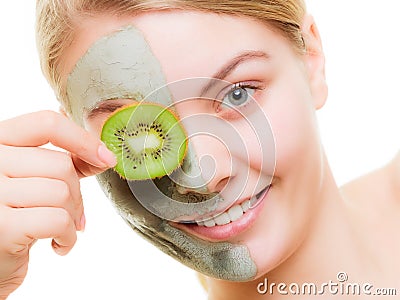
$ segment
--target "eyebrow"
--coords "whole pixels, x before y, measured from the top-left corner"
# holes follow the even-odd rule
[[[245,51],[238,55],[233,58],[220,68],[212,77],[212,78],[203,88],[200,95],[202,96],[208,92],[212,88],[219,82],[214,79],[223,80],[237,68],[238,66],[247,61],[255,59],[269,59],[270,57],[268,54],[262,51]],[[117,103],[113,102],[115,101],[101,101],[98,105],[87,113],[87,119],[90,120],[94,118],[99,114],[106,113],[111,113],[123,106],[125,104]]]
[[[100,102],[98,105],[87,113],[87,119],[90,120],[94,118],[99,114],[106,113],[111,113],[123,106],[125,104],[118,103],[112,102],[114,101],[108,101],[107,100]]]
[[[217,81],[215,79],[223,80],[237,68],[238,66],[247,61],[255,59],[269,59],[270,57],[268,54],[262,51],[245,51],[232,59],[222,66],[220,70],[215,73],[212,77],[213,79],[209,81],[209,82],[202,90],[200,95],[204,95],[206,93],[215,85]]]

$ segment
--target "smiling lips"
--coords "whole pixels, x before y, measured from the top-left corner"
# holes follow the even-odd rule
[[[223,213],[204,221],[197,222],[197,224],[173,224],[177,227],[193,233],[199,237],[217,241],[226,240],[239,234],[249,228],[255,221],[262,208],[266,197],[269,191],[271,186],[269,185],[256,195],[240,204],[236,204]]]

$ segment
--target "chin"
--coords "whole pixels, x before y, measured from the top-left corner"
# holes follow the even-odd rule
[[[138,201],[132,193],[127,182],[112,170],[109,170],[96,176],[99,183],[106,195],[111,201],[119,214],[134,231],[168,255],[172,257],[181,263],[198,272],[210,277],[227,281],[242,282],[254,280],[258,272],[256,264],[253,259],[247,246],[239,242],[219,241],[210,241],[202,238],[182,228],[177,228],[181,225],[176,224],[172,224],[168,221],[162,219],[146,210]]]

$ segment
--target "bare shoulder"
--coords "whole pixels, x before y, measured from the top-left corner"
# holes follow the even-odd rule
[[[400,241],[394,237],[398,236],[400,224],[400,152],[396,157],[385,165],[367,174],[348,183],[341,188],[341,192],[346,205],[348,215],[348,219],[357,237],[357,242],[360,246],[360,254],[366,255],[366,261],[373,260],[384,269],[390,269],[394,270],[392,275],[394,279],[400,266],[399,262],[393,263],[393,257],[397,257],[400,250]]]
[[[393,175],[392,174],[393,184],[394,186],[397,191],[397,195],[400,196],[400,150],[397,155],[392,161],[390,164],[391,172]],[[400,202],[400,199],[399,200]]]
[[[357,204],[368,205],[372,210],[377,206],[381,208],[389,206],[390,207],[397,206],[395,207],[400,207],[400,151],[392,160],[385,165],[346,184],[341,187],[341,191],[344,197]]]

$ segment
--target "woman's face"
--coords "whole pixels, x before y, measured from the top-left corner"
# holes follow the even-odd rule
[[[172,106],[182,120],[190,138],[190,171],[199,173],[201,184],[190,184],[190,180],[173,185],[174,193],[181,195],[217,195],[229,203],[223,216],[207,219],[205,224],[184,224],[166,220],[141,207],[124,181],[109,170],[98,179],[123,216],[133,228],[167,253],[204,274],[223,279],[245,281],[254,279],[272,270],[295,251],[307,234],[309,223],[316,209],[322,174],[322,154],[316,126],[314,111],[324,101],[318,92],[318,75],[311,55],[299,55],[288,41],[277,32],[260,23],[244,17],[234,17],[194,12],[149,12],[132,18],[116,18],[109,16],[97,16],[80,23],[73,44],[66,50],[61,63],[69,104],[66,109],[76,121],[99,137],[104,119],[119,107],[140,100],[158,102]],[[249,200],[254,201],[252,207],[243,213],[243,208]]]

